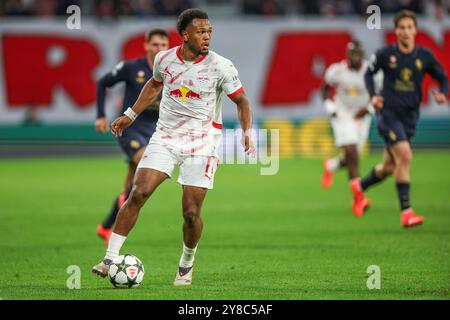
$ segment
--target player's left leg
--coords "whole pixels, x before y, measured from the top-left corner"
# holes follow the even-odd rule
[[[336,147],[341,148],[349,143],[349,139],[355,139],[355,135],[353,132],[355,127],[353,121],[346,118],[341,115],[337,115],[330,120],[335,142]],[[323,164],[323,172],[321,178],[321,184],[322,188],[326,190],[330,188],[333,182],[333,177],[335,172],[342,168],[347,167],[346,159],[345,155],[343,156],[336,156],[332,158],[328,158],[324,159]]]
[[[359,160],[357,146],[356,144],[350,144],[352,145],[347,145],[342,148],[344,152],[344,157],[348,172],[349,179],[351,180],[359,178],[359,163],[358,165]]]
[[[203,223],[201,217],[201,208],[208,189],[194,186],[183,186],[182,206],[183,210],[183,251],[179,263],[179,269],[173,285],[190,285],[192,282],[193,265],[197,248],[197,245],[200,239],[203,227]]]
[[[179,268],[173,285],[190,285],[192,282],[193,264],[198,242],[201,236],[203,225],[200,214],[202,205],[208,189],[213,189],[214,176],[218,166],[218,158],[214,157],[194,156],[192,157],[187,157],[180,166],[180,175],[178,181],[183,187],[183,195],[182,202],[184,223],[183,224],[183,252],[179,262]]]
[[[396,181],[396,185],[401,211],[401,224],[405,227],[410,227],[422,224],[424,220],[423,216],[416,215],[414,211],[412,210],[410,202],[410,166],[412,161],[413,155],[409,141],[400,141],[389,147],[395,159],[396,165],[394,172],[394,176]]]

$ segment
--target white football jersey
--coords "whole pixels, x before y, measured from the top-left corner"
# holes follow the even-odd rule
[[[211,126],[218,127],[222,125],[221,108],[223,93],[233,97],[242,91],[242,85],[239,79],[237,70],[229,60],[212,51],[207,55],[200,58],[196,61],[184,61],[179,54],[180,47],[176,47],[167,51],[159,52],[155,58],[153,76],[155,80],[164,83],[163,92],[160,108],[160,115],[157,127],[181,133],[203,133],[208,132]]]
[[[155,57],[153,73],[154,80],[163,83],[163,90],[158,122],[154,140],[164,140],[165,144],[175,148],[181,148],[195,155],[197,150],[203,149],[202,142],[216,143],[218,139],[213,136],[221,135],[222,121],[222,99],[224,94],[233,97],[244,90],[238,76],[238,72],[231,61],[212,51],[205,56],[200,57],[197,61],[185,61],[179,54],[180,47],[176,47],[166,51],[161,51]]]
[[[338,112],[341,111],[347,112],[351,115],[355,114],[360,109],[368,106],[370,99],[369,94],[365,86],[364,75],[367,69],[368,65],[366,61],[363,61],[361,68],[358,70],[350,69],[346,60],[330,65],[325,74],[325,82],[331,86],[336,87],[335,101]]]

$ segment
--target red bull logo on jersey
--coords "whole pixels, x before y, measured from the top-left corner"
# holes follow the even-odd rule
[[[183,86],[178,89],[176,89],[169,91],[169,95],[178,98],[182,101],[186,101],[192,99],[201,99],[200,94],[197,93],[191,90],[187,87],[185,86]]]

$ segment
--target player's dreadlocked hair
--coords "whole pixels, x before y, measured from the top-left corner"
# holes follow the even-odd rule
[[[177,30],[180,35],[182,35],[182,33],[186,28],[193,20],[197,18],[200,19],[209,19],[208,15],[207,13],[203,11],[198,9],[192,8],[193,9],[188,9],[184,11],[179,15],[177,23]]]
[[[148,31],[146,35],[146,41],[150,41],[151,39],[154,35],[159,35],[157,36],[168,38],[169,36],[167,31],[163,29],[156,28]]]
[[[416,27],[417,27],[417,20],[416,13],[410,10],[400,10],[394,17],[394,24],[396,28],[398,24],[401,19],[405,18],[409,18],[413,20]]]

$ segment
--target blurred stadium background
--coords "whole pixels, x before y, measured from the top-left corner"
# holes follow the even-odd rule
[[[352,37],[361,40],[366,50],[366,59],[377,48],[394,40],[391,14],[402,8],[412,9],[419,14],[420,32],[417,41],[430,47],[450,74],[450,60],[449,1],[393,0],[372,1],[368,0],[317,0],[238,0],[234,1],[214,0],[104,0],[100,1],[6,0],[0,3],[1,68],[0,79],[0,155],[17,155],[27,153],[81,153],[88,152],[115,153],[120,152],[111,135],[100,135],[95,132],[93,124],[95,116],[95,81],[121,60],[137,57],[143,54],[142,44],[144,32],[153,27],[164,27],[171,31],[171,47],[181,42],[175,31],[176,15],[186,8],[196,6],[208,10],[214,25],[213,49],[232,60],[237,66],[254,110],[258,127],[280,128],[280,150],[283,157],[324,155],[334,152],[333,142],[320,97],[323,73],[328,65],[344,58],[345,45]],[[436,106],[429,95],[435,84],[428,79],[424,88],[424,100],[421,120],[415,146],[425,148],[450,148],[450,109]],[[366,26],[366,8],[372,4],[379,5],[382,13],[382,29],[370,31]],[[66,9],[71,3],[81,6],[81,30],[69,30],[64,23],[68,16]],[[107,113],[110,120],[115,119],[123,90],[119,85],[110,90]],[[237,125],[234,109],[227,101],[224,110],[225,127],[232,128]],[[380,148],[381,142],[372,123],[369,147]]]
[[[450,111],[448,107],[435,105],[430,92],[437,86],[430,78],[426,80],[421,118],[414,147],[417,151],[413,165],[413,202],[428,219],[423,227],[410,231],[400,230],[398,218],[398,206],[392,180],[370,193],[376,201],[366,218],[356,220],[351,213],[346,173],[340,172],[332,191],[325,193],[320,188],[322,157],[336,152],[331,131],[320,96],[323,75],[327,65],[345,58],[345,45],[352,37],[363,42],[367,58],[378,48],[394,40],[392,18],[394,12],[407,7],[419,14],[418,43],[428,45],[450,75],[450,0],[398,0],[112,0],[0,0],[0,9],[0,232],[0,269],[0,299],[117,299],[121,298],[166,299],[299,299],[409,298],[449,299],[450,249],[448,190],[450,183],[446,174],[450,153]],[[175,31],[176,16],[187,7],[199,7],[208,11],[214,30],[211,49],[231,59],[237,67],[253,108],[256,127],[280,129],[280,172],[276,176],[261,177],[256,166],[223,166],[204,208],[205,229],[198,258],[198,285],[186,290],[176,290],[171,286],[172,270],[179,258],[181,221],[178,186],[174,183],[164,184],[144,211],[125,249],[139,256],[146,266],[147,278],[138,292],[106,290],[110,285],[87,274],[104,251],[104,243],[95,236],[95,228],[107,212],[123,181],[126,165],[116,141],[110,133],[102,135],[95,131],[96,80],[122,60],[143,55],[144,33],[151,28],[161,27],[169,29],[171,46],[179,45],[180,39]],[[373,123],[365,156],[360,173],[365,174],[381,157],[382,144]],[[380,264],[383,272],[383,290],[366,290],[366,270],[369,264]],[[67,290],[65,269],[70,264],[81,265],[83,290]],[[109,120],[116,118],[124,88],[118,85],[109,91],[106,110]],[[372,4],[378,5],[382,11],[381,30],[368,30],[366,8]],[[81,30],[68,30],[66,8],[73,3],[81,7]],[[237,128],[235,107],[225,98],[224,123],[226,128]],[[11,261],[26,268],[11,268]]]

